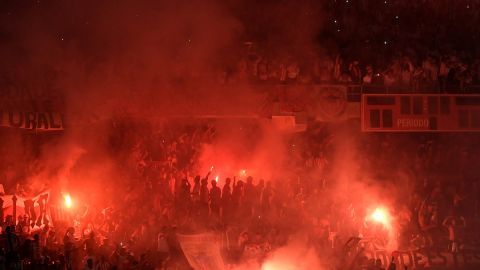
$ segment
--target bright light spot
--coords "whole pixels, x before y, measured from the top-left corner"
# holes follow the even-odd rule
[[[240,171],[240,175],[242,176],[246,176],[246,170],[244,169]]]
[[[281,263],[267,262],[262,265],[261,270],[293,270],[293,267],[288,265],[281,265]]]
[[[213,171],[214,166],[211,166],[210,171]]]
[[[262,266],[262,270],[275,270],[276,268],[274,266],[267,264],[265,264]]]
[[[69,194],[64,194],[66,195],[63,195],[65,203],[65,205],[67,208],[71,208],[72,206],[72,200]]]
[[[390,216],[387,210],[383,208],[376,208],[375,210],[370,217],[370,218],[376,222],[380,223],[386,226],[390,226]]]
[[[215,181],[218,183],[219,176],[218,175],[215,177]]]
[[[374,213],[372,214],[372,218],[377,221],[379,222],[383,222],[386,218],[386,214],[381,210],[380,209],[376,209]]]

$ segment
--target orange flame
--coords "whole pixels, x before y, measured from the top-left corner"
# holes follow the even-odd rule
[[[383,208],[376,208],[374,212],[371,214],[370,218],[374,221],[382,224],[387,227],[390,226],[390,216],[387,210]]]
[[[71,198],[69,194],[64,194],[66,195],[63,195],[66,208],[71,208],[73,203]]]

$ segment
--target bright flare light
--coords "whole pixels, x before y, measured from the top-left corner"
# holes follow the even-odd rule
[[[261,270],[294,270],[298,268],[291,265],[286,264],[271,262],[267,262],[262,265]]]
[[[246,170],[244,169],[240,171],[240,175],[242,176],[246,176]]]
[[[64,197],[65,205],[67,208],[71,208],[72,206],[72,200],[69,194],[65,194]]]
[[[219,176],[218,175],[215,177],[215,181],[218,183]]]
[[[376,208],[375,210],[370,217],[370,218],[376,222],[380,223],[386,226],[389,226],[390,224],[390,216],[387,210],[383,208]]]

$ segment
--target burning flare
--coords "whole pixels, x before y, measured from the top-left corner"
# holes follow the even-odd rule
[[[72,206],[72,200],[69,194],[64,194],[66,195],[63,195],[66,208],[71,208]]]
[[[374,212],[371,214],[370,218],[374,221],[382,224],[387,227],[391,226],[390,225],[390,216],[387,210],[383,208],[376,208]]]

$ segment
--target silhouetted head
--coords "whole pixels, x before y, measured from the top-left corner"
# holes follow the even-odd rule
[[[87,258],[87,265],[89,268],[93,268],[93,259],[89,258],[88,260]]]
[[[264,179],[260,179],[259,181],[259,185],[262,186],[266,185],[265,184],[265,180]]]
[[[70,227],[67,229],[67,233],[72,234],[76,233],[75,232],[75,228],[74,227]]]

